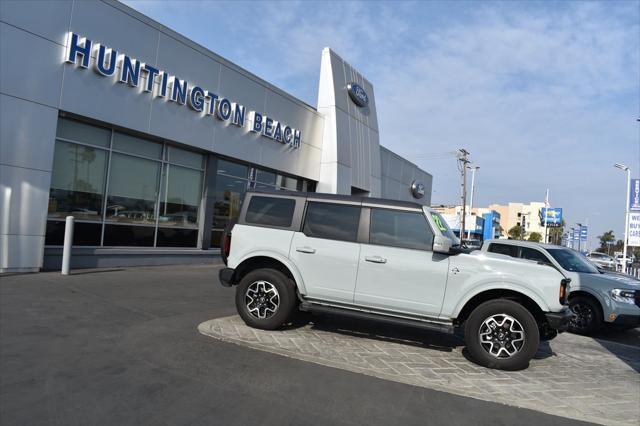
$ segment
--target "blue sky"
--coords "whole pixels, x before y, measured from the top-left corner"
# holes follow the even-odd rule
[[[310,104],[316,105],[321,49],[328,45],[360,71],[374,84],[382,144],[420,165],[434,176],[432,203],[455,204],[459,197],[459,181],[454,158],[443,154],[464,146],[478,167],[475,204],[542,201],[547,187],[553,207],[563,207],[567,224],[589,221],[592,244],[600,233],[612,228],[618,238],[622,238],[626,183],[624,173],[613,167],[613,162],[627,163],[632,169],[632,177],[639,177],[640,165],[640,66],[640,2],[475,2],[255,2],[125,1],[129,5]]]

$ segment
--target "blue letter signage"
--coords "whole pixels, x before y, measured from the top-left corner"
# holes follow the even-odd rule
[[[640,211],[640,179],[631,179],[630,183],[629,204],[629,211]]]
[[[98,75],[107,77],[116,76],[117,80],[142,93],[149,93],[153,98],[158,97],[173,101],[178,106],[187,106],[194,112],[214,117],[221,121],[229,122],[239,127],[245,127],[245,121],[249,123],[247,129],[292,148],[299,148],[301,143],[301,132],[265,114],[249,110],[249,120],[245,120],[246,108],[242,105],[209,91],[197,85],[149,65],[136,59],[74,33],[70,32],[67,39],[67,44],[64,58],[65,62],[87,68],[92,64]],[[361,88],[357,86],[366,100],[367,96]]]

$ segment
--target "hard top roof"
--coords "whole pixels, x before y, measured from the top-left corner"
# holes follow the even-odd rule
[[[246,192],[248,193],[267,194],[284,196],[291,196],[305,198],[320,199],[329,201],[333,200],[338,201],[358,203],[373,204],[394,207],[399,207],[417,209],[421,209],[425,206],[415,202],[404,201],[353,195],[332,194],[311,192],[304,192],[284,190],[273,190],[251,189]]]

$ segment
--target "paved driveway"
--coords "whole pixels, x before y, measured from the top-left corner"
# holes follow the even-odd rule
[[[600,342],[590,338],[566,333],[543,345],[528,369],[517,372],[498,371],[477,366],[468,360],[462,342],[455,337],[409,329],[400,329],[344,319],[311,316],[287,329],[274,331],[257,330],[246,326],[240,317],[236,315],[204,322],[199,327],[200,332],[208,336],[277,354],[408,384],[446,391],[459,395],[544,411],[548,413],[607,424],[640,425],[640,348],[609,342]]]
[[[218,267],[212,265],[81,271],[67,278],[55,273],[0,276],[0,425],[11,425],[155,425],[392,425],[476,425],[575,425],[584,423],[567,418],[387,380],[256,350],[204,336],[198,333],[197,326],[206,320],[234,316],[233,291],[219,286],[216,277]]]

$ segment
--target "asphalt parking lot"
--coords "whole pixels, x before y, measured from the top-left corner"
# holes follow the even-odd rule
[[[184,266],[79,271],[66,278],[54,273],[0,276],[0,424],[5,425],[187,425],[318,424],[355,425],[422,424],[463,425],[471,424],[576,425],[585,423],[562,416],[546,414],[545,409],[527,409],[437,390],[420,383],[412,384],[311,360],[204,336],[197,331],[198,325],[210,320],[234,321],[233,290],[222,288],[217,282],[215,265]],[[329,320],[328,329],[319,331],[327,339],[351,339],[416,349],[402,332],[383,331],[392,342],[377,340],[363,333],[362,325]],[[585,345],[613,346],[624,342],[625,355],[611,360],[610,368],[634,365],[634,350],[640,351],[640,334],[637,330],[603,339],[585,341]],[[629,372],[632,385],[640,380],[640,374],[636,370]],[[559,392],[540,404],[552,404],[563,396]],[[314,325],[302,324],[295,333],[303,333]],[[558,383],[558,390],[572,392],[566,384]],[[621,382],[619,393],[630,393]],[[442,338],[435,343],[446,346],[448,340]],[[597,397],[602,391],[594,386],[592,393]],[[534,362],[555,362],[552,357]],[[459,354],[456,349],[440,355]],[[602,387],[610,392],[610,381]],[[584,359],[585,365],[591,368],[590,359]],[[343,333],[333,333],[336,325]]]

